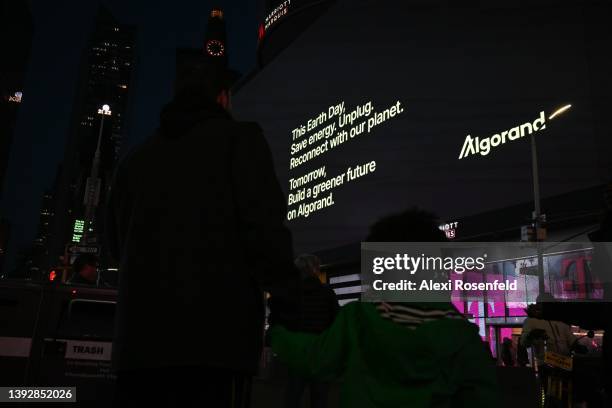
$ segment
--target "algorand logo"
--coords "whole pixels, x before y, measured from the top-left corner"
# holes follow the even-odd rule
[[[483,156],[488,155],[493,147],[505,144],[508,140],[512,141],[523,137],[526,135],[546,129],[546,121],[545,112],[541,110],[539,117],[532,122],[527,122],[502,132],[486,138],[473,137],[469,135],[466,136],[461,152],[459,156],[459,160],[472,155],[479,154]]]

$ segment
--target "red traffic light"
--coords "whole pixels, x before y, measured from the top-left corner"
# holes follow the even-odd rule
[[[263,24],[260,24],[258,28],[258,41],[261,41],[263,38],[265,34],[265,29]]]
[[[56,280],[57,276],[57,274],[55,270],[52,270],[49,274],[49,281],[53,282],[54,281]]]

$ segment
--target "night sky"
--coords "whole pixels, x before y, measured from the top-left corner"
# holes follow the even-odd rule
[[[38,213],[43,192],[52,185],[58,165],[62,160],[73,107],[79,62],[93,27],[94,19],[100,4],[106,5],[121,23],[137,25],[137,61],[130,94],[133,115],[128,119],[126,139],[123,146],[123,151],[149,136],[158,124],[158,115],[162,105],[170,99],[174,74],[175,51],[177,47],[200,47],[204,37],[208,13],[213,5],[224,9],[227,28],[230,66],[244,74],[254,68],[257,37],[256,5],[252,0],[151,2],[140,0],[77,1],[71,0],[52,2],[33,0],[31,4],[34,29],[31,58],[5,182],[2,203],[2,213],[12,224],[7,267],[7,273],[11,271],[16,251],[32,243],[38,226]]]

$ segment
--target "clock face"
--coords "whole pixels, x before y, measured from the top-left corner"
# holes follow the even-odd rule
[[[206,51],[210,56],[219,57],[224,55],[224,45],[221,41],[217,40],[209,40],[206,44]]]

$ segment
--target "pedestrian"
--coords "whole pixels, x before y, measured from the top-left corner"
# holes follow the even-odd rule
[[[514,367],[515,365],[514,349],[513,346],[512,339],[505,337],[502,342],[501,355],[504,366],[509,367]]]
[[[467,321],[450,303],[406,303],[386,302],[370,303],[354,301],[342,308],[331,327],[319,335],[292,331],[280,324],[271,328],[272,347],[282,360],[295,370],[321,380],[329,380],[342,377],[341,406],[348,408],[412,407],[416,408],[451,407],[491,408],[499,404],[498,389],[494,365],[484,347],[476,326]],[[433,215],[414,209],[384,219],[372,226],[367,241],[377,242],[440,241],[444,239]]]
[[[174,98],[161,112],[159,129],[119,163],[109,195],[106,232],[111,257],[119,263],[119,284],[113,357],[118,382],[116,399],[118,406],[172,406],[247,407],[250,400],[250,380],[257,368],[262,347],[264,322],[264,289],[278,300],[276,313],[280,318],[290,311],[299,283],[299,273],[293,263],[291,234],[284,224],[286,213],[285,199],[276,177],[270,151],[261,129],[257,124],[235,121],[230,114],[231,104],[230,87],[236,75],[226,67],[203,60],[183,68],[177,75]]]
[[[547,293],[543,293],[537,296],[536,303],[528,306],[528,317],[524,320],[520,340],[521,345],[532,348],[539,366],[544,365],[544,358],[545,350],[566,356],[570,355],[576,339],[569,325],[560,321],[546,319],[543,314],[544,303],[549,302],[551,303],[555,301],[554,297]]]

